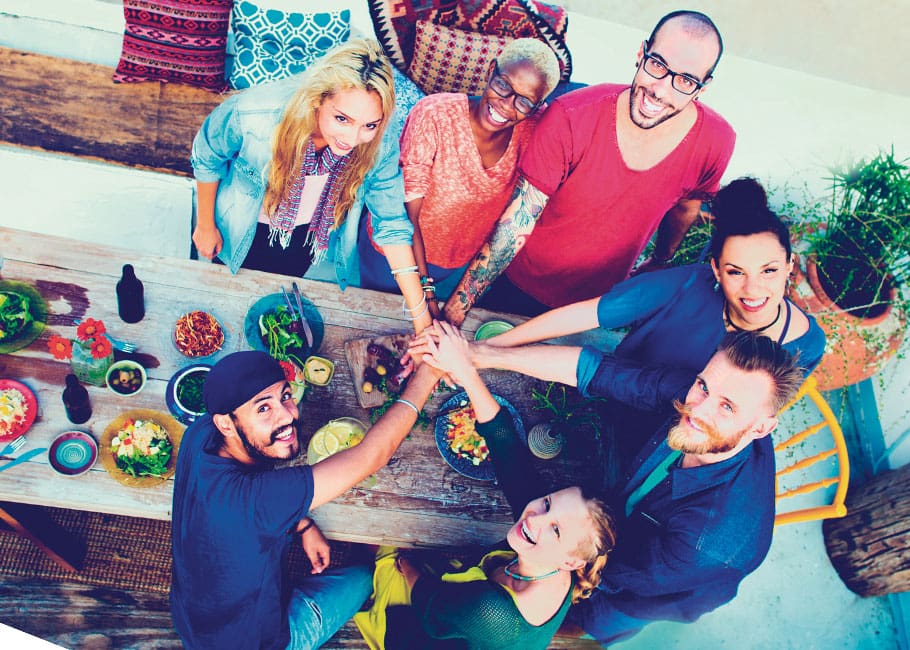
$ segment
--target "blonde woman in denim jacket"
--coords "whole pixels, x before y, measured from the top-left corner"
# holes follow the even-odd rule
[[[197,224],[192,238],[201,256],[220,259],[234,274],[242,267],[337,282],[342,289],[361,284],[356,240],[362,213],[368,215],[376,243],[383,248],[405,299],[404,309],[418,332],[431,322],[419,279],[411,248],[413,228],[404,209],[398,140],[405,116],[421,93],[388,62],[375,40],[355,39],[332,50],[304,73],[234,95],[215,109],[205,120],[194,140],[191,159],[197,184]]]

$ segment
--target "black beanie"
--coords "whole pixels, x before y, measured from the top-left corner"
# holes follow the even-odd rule
[[[203,387],[203,398],[208,414],[228,414],[274,383],[285,380],[285,375],[278,361],[265,352],[252,350],[233,353],[219,360],[207,374]]]

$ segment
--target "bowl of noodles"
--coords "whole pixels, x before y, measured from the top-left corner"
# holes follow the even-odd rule
[[[195,310],[184,314],[178,318],[174,330],[174,343],[177,348],[184,356],[195,359],[209,357],[222,349],[225,341],[225,335],[223,327],[213,315],[205,311]]]

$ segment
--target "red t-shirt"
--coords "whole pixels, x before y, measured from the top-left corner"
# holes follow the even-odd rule
[[[720,115],[697,101],[697,120],[679,145],[653,168],[643,171],[628,169],[621,155],[616,136],[617,97],[629,86],[605,84],[579,89],[556,99],[542,117],[519,164],[520,171],[529,182],[550,197],[532,233],[506,271],[511,282],[540,302],[555,307],[603,295],[616,283],[626,278],[666,212],[683,198],[706,198],[716,191],[733,151],[736,133]]]

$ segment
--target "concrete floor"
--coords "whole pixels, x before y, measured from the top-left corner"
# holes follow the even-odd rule
[[[776,530],[769,556],[761,567],[741,584],[737,598],[692,624],[655,623],[630,640],[615,646],[618,650],[686,649],[727,648],[739,650],[754,649],[823,650],[850,649],[854,650],[891,649],[900,647],[890,604],[887,598],[861,598],[847,590],[831,566],[825,553],[820,522],[784,525]]]

